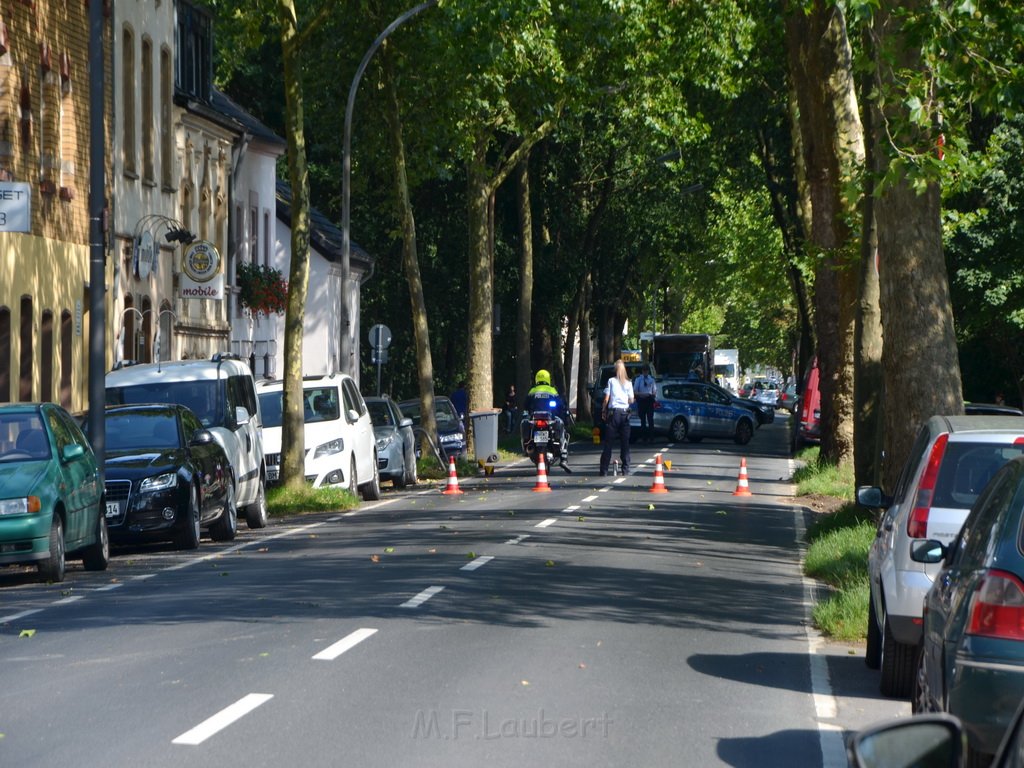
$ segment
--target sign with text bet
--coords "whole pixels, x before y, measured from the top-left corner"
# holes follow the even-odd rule
[[[0,231],[15,232],[31,232],[31,187],[29,183],[19,182],[0,182]]]

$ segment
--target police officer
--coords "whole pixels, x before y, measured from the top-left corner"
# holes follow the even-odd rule
[[[640,375],[634,380],[633,385],[642,435],[646,441],[654,440],[654,410],[656,389],[655,380],[650,374],[650,366],[644,365]]]
[[[603,436],[603,449],[600,462],[600,475],[607,475],[611,457],[613,439],[618,436],[620,442],[620,455],[623,474],[628,473],[631,459],[629,442],[630,432],[629,407],[635,399],[632,383],[628,377],[624,362],[620,359],[615,361],[615,376],[609,378],[602,409],[605,426]]]

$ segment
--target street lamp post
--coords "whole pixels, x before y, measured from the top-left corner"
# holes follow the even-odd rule
[[[350,150],[351,138],[351,126],[356,92],[362,76],[371,58],[390,33],[407,21],[424,10],[437,4],[437,0],[427,0],[397,17],[376,39],[365,53],[350,86],[346,107],[344,122],[343,150],[342,203],[341,315],[340,364],[342,371],[354,376],[355,368],[353,360],[352,329],[352,321],[348,293],[348,287],[351,277],[350,253],[351,249],[350,232],[350,186],[351,164]]]

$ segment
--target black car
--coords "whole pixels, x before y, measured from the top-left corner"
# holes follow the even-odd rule
[[[105,513],[111,540],[118,543],[135,543],[143,541],[172,540],[182,549],[195,549],[199,544],[201,529],[206,528],[214,541],[234,540],[237,529],[236,489],[227,455],[210,430],[204,428],[196,415],[185,406],[172,404],[108,406],[105,417]]]
[[[708,383],[707,386],[717,390],[728,397],[731,401],[733,405],[744,408],[752,412],[755,418],[756,424],[759,427],[765,424],[773,423],[775,419],[775,409],[773,405],[750,399],[737,396],[727,389],[716,384]]]

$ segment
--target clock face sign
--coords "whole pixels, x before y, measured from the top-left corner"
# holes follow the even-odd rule
[[[183,254],[182,271],[192,280],[197,283],[205,283],[210,281],[219,273],[221,257],[213,243],[204,240],[195,242],[189,245]]]

